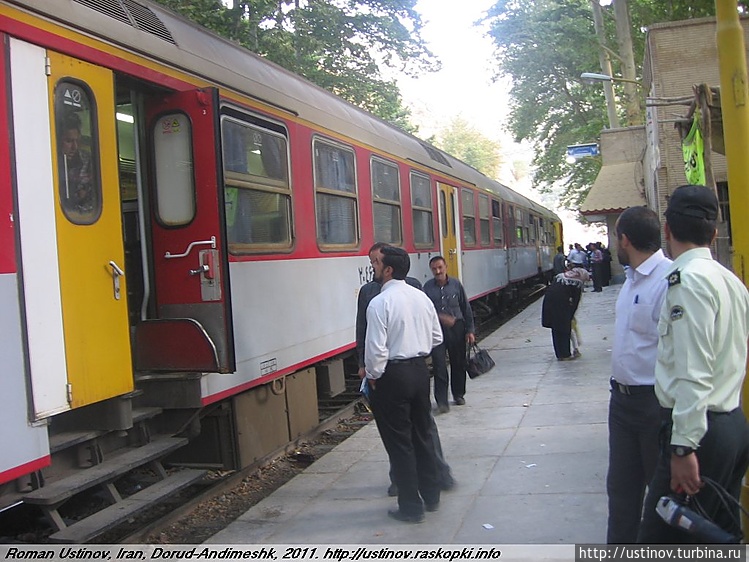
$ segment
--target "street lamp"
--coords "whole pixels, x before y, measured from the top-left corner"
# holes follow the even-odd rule
[[[627,124],[632,125],[640,122],[640,106],[636,96],[637,94],[634,86],[629,86],[627,84],[632,84],[642,87],[642,84],[638,81],[601,73],[586,73],[580,75],[581,80],[585,83],[592,84],[598,82],[602,82],[604,86],[609,122],[611,127],[618,127],[618,119],[616,114],[615,101],[613,91],[613,82],[622,82],[626,83],[624,87],[626,104],[627,118]]]

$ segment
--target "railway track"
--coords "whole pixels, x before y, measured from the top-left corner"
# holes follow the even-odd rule
[[[320,424],[311,431],[242,470],[228,472],[210,471],[200,484],[193,485],[128,522],[102,534],[90,542],[104,544],[127,543],[182,543],[189,544],[202,542],[288,481],[366,424],[373,418],[358,392],[358,380],[349,374],[346,378],[346,390],[334,397],[319,399]],[[51,531],[36,509],[30,506],[20,506],[0,514],[0,543],[46,543]],[[477,341],[490,334],[541,296],[545,286],[539,285],[528,289],[501,314],[477,319]],[[101,503],[108,501],[98,493],[93,492],[78,499],[71,507],[70,518],[84,517],[86,513],[101,508]],[[137,487],[137,483],[123,480],[117,484],[125,489]]]

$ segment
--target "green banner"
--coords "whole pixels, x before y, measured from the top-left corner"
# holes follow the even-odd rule
[[[699,126],[699,112],[695,112],[691,129],[689,133],[682,142],[682,146],[685,169],[685,173],[688,183],[695,185],[706,185],[706,179],[704,161],[704,147],[702,135]]]

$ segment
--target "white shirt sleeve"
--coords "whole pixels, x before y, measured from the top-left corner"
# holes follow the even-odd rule
[[[371,302],[367,310],[367,327],[365,341],[365,365],[366,377],[372,379],[377,379],[381,377],[384,372],[388,362],[387,333],[386,327],[387,322],[385,306],[373,306]]]

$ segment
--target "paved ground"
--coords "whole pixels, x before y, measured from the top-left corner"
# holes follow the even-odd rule
[[[483,341],[482,346],[489,350],[498,365],[489,373],[468,383],[467,404],[437,418],[445,454],[459,485],[443,494],[439,512],[426,514],[426,522],[416,525],[397,522],[387,516],[387,510],[396,507],[395,499],[387,497],[388,460],[373,421],[207,542],[213,544],[540,544],[604,543],[606,527],[607,413],[610,355],[615,300],[620,286],[612,286],[599,293],[585,292],[577,317],[582,334],[581,359],[562,363],[555,360],[549,330],[540,327],[540,300]]]

